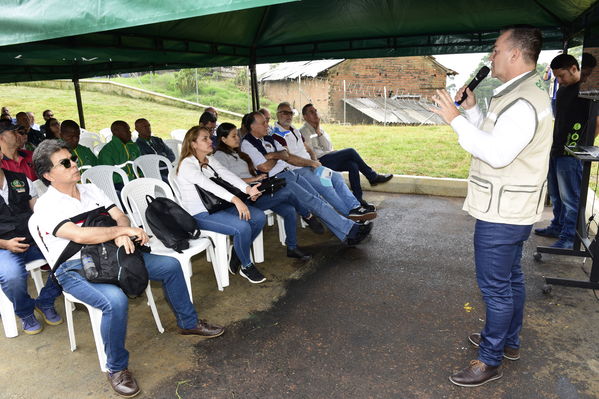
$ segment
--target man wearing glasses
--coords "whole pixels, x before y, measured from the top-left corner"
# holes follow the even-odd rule
[[[54,308],[54,303],[61,290],[49,275],[46,285],[35,300],[30,297],[27,290],[27,278],[26,263],[39,259],[43,259],[43,255],[34,243],[28,229],[28,221],[37,197],[37,193],[30,180],[24,174],[2,169],[0,169],[0,286],[7,298],[12,302],[15,314],[21,319],[24,333],[30,335],[38,334],[43,330],[43,326],[38,320],[34,312],[36,308],[39,314],[48,325],[60,325],[63,321]],[[7,135],[9,131],[5,131],[0,136]]]
[[[32,181],[38,180],[32,165],[32,152],[20,148],[25,137],[21,137],[26,134],[23,128],[19,126],[13,125],[8,121],[2,121],[0,124],[0,150],[2,154],[1,163],[1,167],[6,170],[21,173]]]

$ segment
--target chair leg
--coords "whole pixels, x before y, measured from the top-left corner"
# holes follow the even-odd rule
[[[191,257],[187,256],[183,254],[177,254],[176,258],[179,262],[182,269],[189,296],[190,296],[190,300],[193,304],[193,299],[191,283],[192,268],[191,263]]]
[[[151,288],[150,282],[148,282],[148,285],[145,291],[148,302],[147,302],[152,312],[157,328],[160,333],[164,333],[164,329],[161,322],[157,309]]]
[[[65,306],[65,311],[67,322],[67,327],[69,338],[71,351],[73,351],[77,348],[75,334],[74,332],[73,317],[72,313],[74,309],[74,303],[69,300],[65,294],[64,298]]]
[[[41,269],[37,268],[30,271],[30,273],[35,285],[38,296],[39,295],[44,285],[42,276]]]
[[[282,245],[285,246],[286,236],[284,219],[280,215],[276,215],[276,218],[278,227],[279,239]]]
[[[0,288],[0,315],[2,319],[2,323],[4,328],[5,335],[7,338],[18,337],[18,329],[16,316],[14,312],[14,307],[12,303]]]
[[[260,263],[264,262],[264,252],[263,235],[263,231],[261,231],[259,235],[256,238],[253,243],[253,252],[254,262],[256,263]]]
[[[97,351],[99,361],[102,372],[108,372],[106,365],[107,359],[101,334],[101,326],[102,312],[100,309],[94,308],[86,304],[90,317],[91,324]]]

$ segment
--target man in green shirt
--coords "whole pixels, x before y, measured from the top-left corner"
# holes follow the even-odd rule
[[[116,166],[124,164],[129,161],[132,161],[140,156],[140,150],[137,144],[131,141],[131,133],[130,126],[124,121],[118,120],[112,123],[111,128],[113,135],[112,140],[103,147],[98,156],[99,164]],[[135,179],[134,169],[132,163],[128,163],[121,168],[127,173],[129,180]],[[113,180],[118,191],[123,188],[122,178],[115,174]]]
[[[61,123],[60,132],[61,138],[71,149],[71,154],[78,156],[77,165],[80,169],[84,166],[94,166],[98,165],[98,159],[91,149],[85,146],[79,145],[80,133],[80,127],[74,120],[66,120]]]

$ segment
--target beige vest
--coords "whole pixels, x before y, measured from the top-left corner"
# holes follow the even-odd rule
[[[535,109],[536,127],[533,138],[511,163],[504,167],[496,168],[473,156],[468,181],[468,192],[463,209],[475,218],[489,222],[522,225],[530,225],[540,220],[547,188],[547,176],[550,150],[552,142],[552,113],[548,96],[536,72],[531,71],[510,85],[497,95],[492,97],[489,110],[481,128],[485,132],[492,131],[497,119],[518,100],[525,100]]]

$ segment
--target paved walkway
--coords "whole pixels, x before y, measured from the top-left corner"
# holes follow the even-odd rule
[[[194,294],[201,316],[228,325],[228,332],[218,339],[203,341],[175,334],[175,322],[157,287],[153,288],[167,332],[158,334],[143,300],[131,301],[127,347],[131,353],[131,366],[147,398],[444,398],[583,399],[599,397],[599,303],[590,291],[555,286],[550,296],[542,294],[542,274],[585,278],[583,260],[544,256],[543,263],[535,263],[531,256],[535,245],[551,242],[534,236],[523,250],[528,298],[521,361],[505,363],[504,378],[479,388],[453,387],[446,378],[454,370],[464,367],[477,353],[465,340],[468,333],[481,330],[485,311],[475,282],[472,258],[472,219],[460,211],[462,200],[437,197],[398,195],[369,195],[381,207],[370,242],[355,249],[342,248],[334,238],[316,236],[303,229],[299,240],[318,256],[308,264],[284,261],[284,248],[277,243],[276,228],[269,228],[265,237],[274,249],[260,266],[270,280],[256,287],[236,277],[224,292],[217,293],[209,265],[204,260],[195,261]],[[39,336],[10,339],[0,338],[0,398],[89,398],[114,397],[100,372],[86,312],[77,311],[75,319],[79,350],[70,353],[65,326],[49,327]]]

